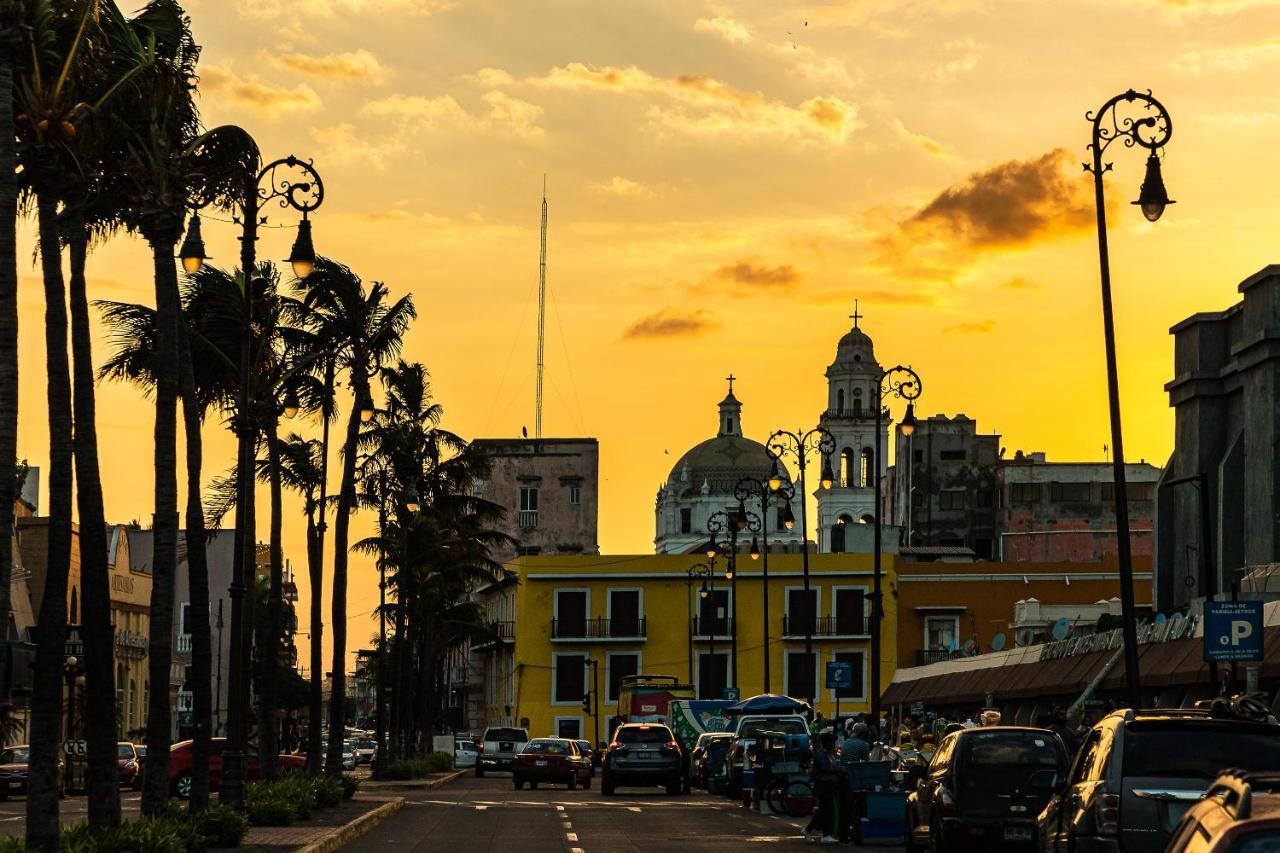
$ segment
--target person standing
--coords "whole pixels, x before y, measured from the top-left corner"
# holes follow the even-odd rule
[[[820,840],[824,844],[838,844],[838,838],[832,834],[832,829],[838,826],[838,816],[835,802],[838,780],[837,766],[833,757],[835,746],[835,734],[825,729],[818,737],[818,743],[814,753],[813,778],[813,787],[817,803],[817,809],[804,831],[805,840],[810,842]]]

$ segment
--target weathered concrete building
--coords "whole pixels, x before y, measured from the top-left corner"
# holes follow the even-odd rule
[[[496,559],[508,559],[514,555],[561,554],[598,554],[599,448],[595,438],[518,438],[514,439],[476,439],[471,445],[486,454],[492,464],[487,478],[474,484],[475,495],[507,509],[501,529],[519,542],[514,553],[491,555]]]
[[[884,493],[886,522],[903,528],[904,544],[911,546],[969,547],[978,559],[992,559],[995,555],[1001,516],[999,475],[1000,435],[978,433],[977,422],[962,413],[950,418],[942,414],[919,420],[912,436],[903,436],[899,427],[895,437],[895,465],[888,471]]]
[[[1158,492],[1158,540],[1156,546],[1156,604],[1161,610],[1181,606],[1194,598],[1229,590],[1242,569],[1280,561],[1280,338],[1280,265],[1269,265],[1239,283],[1240,301],[1223,311],[1197,313],[1170,328],[1174,339],[1174,377],[1165,387],[1175,414],[1175,445]],[[1194,485],[1169,485],[1169,481],[1198,475],[1205,476],[1204,494]],[[1209,542],[1202,541],[1201,506],[1209,513]]]

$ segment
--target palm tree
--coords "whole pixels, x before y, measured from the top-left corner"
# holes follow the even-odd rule
[[[328,259],[319,259],[312,275],[294,283],[317,339],[323,342],[346,377],[353,394],[342,453],[342,473],[335,524],[332,605],[333,642],[332,667],[333,672],[329,721],[330,736],[326,758],[326,773],[332,776],[341,774],[345,720],[346,596],[350,519],[356,493],[356,451],[363,414],[372,411],[370,377],[400,351],[405,331],[416,313],[409,295],[392,302],[387,286],[377,281],[367,286],[349,269]]]

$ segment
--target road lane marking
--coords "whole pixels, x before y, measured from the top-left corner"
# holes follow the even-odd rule
[[[628,806],[626,810],[636,813],[640,813],[642,808],[634,806]]]
[[[578,837],[576,833],[570,832],[565,834],[568,841],[576,843],[578,841]]]
[[[482,811],[486,810],[490,807],[486,805],[476,805],[475,808],[476,811]]]

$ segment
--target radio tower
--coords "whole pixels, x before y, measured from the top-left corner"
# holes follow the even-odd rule
[[[539,267],[537,357],[535,430],[535,439],[541,439],[542,430],[543,386],[545,331],[545,310],[548,208],[546,193],[546,177],[544,173],[544,181],[541,212],[540,260]]]

